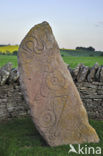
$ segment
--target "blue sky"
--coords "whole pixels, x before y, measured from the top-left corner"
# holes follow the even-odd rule
[[[60,48],[70,48],[68,49],[74,48],[77,46],[92,46],[98,50],[102,50],[103,52],[103,0],[1,0],[0,3],[0,44],[19,44],[30,28],[34,26],[35,24],[40,23],[43,21],[48,21],[52,28],[55,36]]]

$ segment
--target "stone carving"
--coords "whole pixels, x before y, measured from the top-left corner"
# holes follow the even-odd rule
[[[51,28],[47,22],[42,23],[37,25],[32,28],[23,40],[19,48],[18,58],[20,81],[24,96],[26,101],[30,106],[32,118],[38,130],[43,137],[50,146],[56,146],[58,145],[88,142],[98,142],[99,139],[94,129],[89,125],[88,120],[87,114],[85,109],[80,98],[80,96],[75,86],[71,76],[67,68],[60,55],[59,48],[51,29]]]

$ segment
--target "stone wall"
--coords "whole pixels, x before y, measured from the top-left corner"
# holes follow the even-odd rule
[[[75,83],[77,87],[83,102],[88,113],[89,118],[96,119],[103,119],[103,81],[102,65],[101,67],[96,64],[91,68],[87,67],[83,66],[85,65],[79,64],[75,69],[71,69],[69,66],[68,68],[70,71]],[[17,117],[28,115],[30,115],[30,111],[28,106],[25,102],[22,94],[19,82],[19,74],[17,70],[12,68],[12,64],[10,63],[8,63],[8,64],[1,68],[0,71],[0,120],[2,120]]]

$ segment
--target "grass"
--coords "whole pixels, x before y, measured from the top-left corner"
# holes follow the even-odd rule
[[[68,49],[64,50],[62,49],[60,50],[62,55],[65,56],[87,56],[85,57],[94,56],[103,56],[103,52],[101,51],[96,51],[82,50],[77,50],[73,49],[75,50],[71,49]]]
[[[4,122],[0,123],[0,156],[66,156],[70,155],[71,156],[76,156],[77,154],[72,153],[68,154],[69,149],[69,145],[62,146],[56,147],[49,147],[42,138],[37,131],[31,119],[28,117],[29,118],[14,119],[7,122]],[[64,55],[64,53],[63,54],[64,56],[63,57],[64,61],[68,64],[73,68],[77,66],[80,63],[82,63],[86,65],[91,67],[92,66],[97,62],[101,65],[103,65],[103,57],[88,57],[82,56],[80,57],[76,56]],[[94,147],[100,146],[102,149],[103,152],[103,121],[98,121],[90,120],[91,125],[95,128],[100,138],[100,142],[97,144],[92,144],[94,143],[89,144],[85,144],[81,145],[84,147],[86,145]],[[17,67],[17,56],[5,55],[0,55],[0,66],[2,66],[9,62],[11,62],[13,63],[13,67]],[[77,145],[75,145],[75,148],[77,148]],[[80,153],[79,156],[82,156]],[[96,154],[92,155],[95,156],[96,156]]]
[[[74,68],[75,67],[80,63],[82,63],[87,66],[92,67],[97,61],[99,65],[103,65],[103,56],[95,57],[80,57],[66,56],[68,57],[64,56],[63,58],[64,62],[70,65],[70,67]]]
[[[97,62],[100,64],[98,65],[103,65],[103,56],[97,57],[81,57],[67,56],[63,56],[64,62],[68,64],[71,64],[69,65],[73,68],[76,67],[79,63],[83,63],[84,65],[92,67],[90,66],[92,66]],[[9,62],[12,62],[13,66],[13,67],[17,67],[17,56],[7,55],[0,55],[0,67],[4,65]]]
[[[17,56],[9,55],[0,55],[0,67],[1,67],[9,62],[11,62],[13,65],[13,67],[17,67]]]
[[[0,123],[0,156],[67,156],[69,155],[68,152],[70,148],[69,149],[69,145],[67,145],[56,147],[49,147],[43,139],[39,134],[34,125],[32,121],[29,117],[25,117],[27,118],[15,119],[5,122]],[[100,138],[100,142],[97,144],[92,143],[86,144],[82,144],[81,146],[85,147],[85,145],[91,146],[96,148],[98,146],[102,148],[103,151],[103,121],[97,121],[91,120],[90,122],[91,124],[96,130]],[[70,156],[75,156],[78,154],[70,153]],[[77,145],[75,145],[75,148],[77,148]],[[96,156],[96,154],[92,155],[95,156]],[[82,154],[78,155],[81,156]]]

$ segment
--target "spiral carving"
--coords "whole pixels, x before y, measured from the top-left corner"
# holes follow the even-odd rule
[[[48,74],[46,81],[48,88],[54,90],[58,90],[64,87],[65,83],[65,79],[61,72],[57,71],[53,71],[55,72],[49,73]]]
[[[30,37],[25,38],[25,41],[23,45],[22,44],[22,49],[24,49],[26,54],[31,53],[29,52],[33,53],[34,52],[36,54],[40,55],[42,52],[44,48],[43,42],[40,40],[38,41],[36,37],[32,36],[28,36]]]
[[[45,111],[47,112],[43,112],[40,116],[40,118],[39,122],[42,127],[46,128],[50,127],[49,128],[53,126],[54,125],[56,121],[55,114],[51,111]]]

